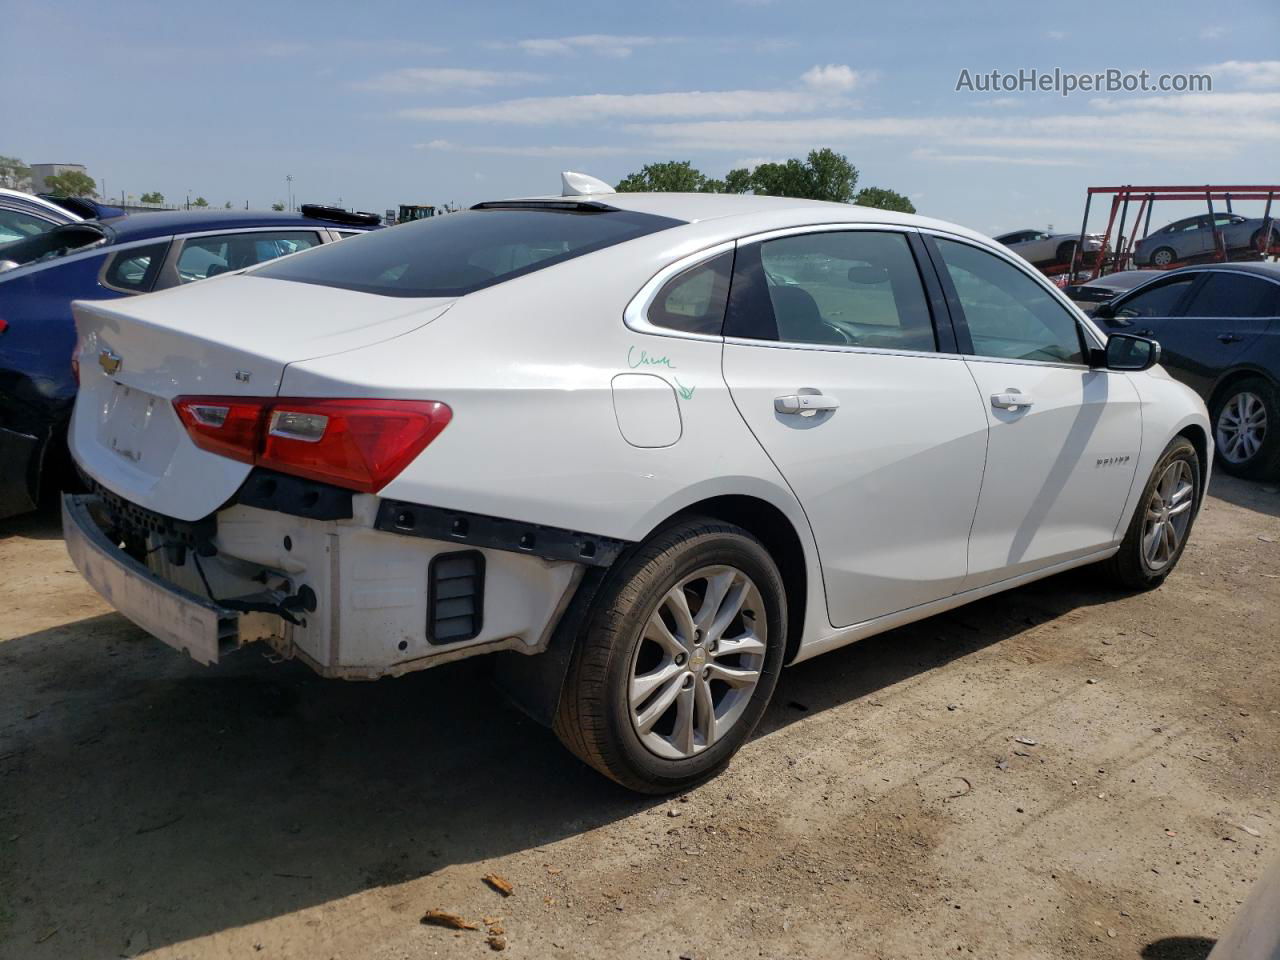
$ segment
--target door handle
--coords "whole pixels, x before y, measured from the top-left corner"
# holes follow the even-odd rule
[[[991,394],[990,401],[993,407],[1004,409],[1014,409],[1020,407],[1030,408],[1033,404],[1031,397],[1025,394],[1015,391]]]
[[[1136,332],[1138,336],[1151,337],[1155,335],[1155,331],[1151,329],[1147,328],[1148,329],[1143,329]]]
[[[776,397],[774,403],[775,411],[781,414],[798,415],[813,415],[820,411],[833,411],[839,407],[839,402],[836,398],[819,394],[802,394]]]
[[[1244,338],[1233,333],[1224,333],[1217,336],[1218,341],[1224,344],[1231,344],[1241,342]]]

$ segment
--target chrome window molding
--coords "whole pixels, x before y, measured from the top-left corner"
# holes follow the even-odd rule
[[[970,237],[935,228],[930,228],[917,231],[923,234],[938,237],[965,244],[998,257],[1023,274],[1031,278],[1050,294],[1071,316],[1075,317],[1095,345],[1100,348],[1106,345],[1107,336],[1057,287],[1048,281],[1044,274],[1037,270],[1015,253],[979,242]],[[1016,362],[1047,363],[1053,362],[1028,360]],[[1072,367],[1087,366],[1067,364]],[[1063,365],[1058,362],[1052,365]]]
[[[732,240],[719,243],[683,257],[662,268],[645,283],[623,310],[624,325],[635,332],[652,335],[706,341],[720,342],[725,339],[720,335],[694,333],[656,325],[648,320],[647,313],[658,293],[668,280],[684,271],[735,249],[739,241]]]

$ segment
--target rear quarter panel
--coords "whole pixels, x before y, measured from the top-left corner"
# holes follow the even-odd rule
[[[450,425],[400,476],[378,493],[384,497],[522,520],[635,541],[642,540],[669,516],[700,500],[721,495],[753,495],[781,509],[801,537],[809,568],[810,611],[826,610],[812,537],[799,503],[739,417],[721,373],[722,342],[636,333],[623,324],[624,308],[650,277],[672,261],[724,239],[707,231],[678,228],[561,264],[464,297],[434,324],[388,342],[336,356],[296,363],[286,368],[280,392],[287,395],[395,396],[448,402],[454,413]],[[668,446],[639,448],[624,439],[615,411],[612,378],[627,373],[647,373],[668,381],[679,400],[679,438]],[[829,627],[823,615],[809,618],[806,634]]]

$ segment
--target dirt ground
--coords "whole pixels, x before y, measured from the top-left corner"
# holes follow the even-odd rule
[[[1057,577],[864,642],[785,671],[766,721],[723,776],[687,796],[658,802],[630,796],[577,763],[547,732],[503,704],[473,663],[367,685],[329,681],[247,649],[214,669],[198,667],[116,616],[74,573],[49,516],[0,524],[0,956],[7,958],[403,958],[492,955],[482,918],[495,923],[511,957],[773,957],[1202,958],[1277,848],[1280,825],[1280,491],[1219,476],[1180,567],[1161,590],[1137,596],[1103,591],[1084,571]],[[459,913],[482,929],[458,932],[419,923],[429,908]],[[505,899],[481,880],[492,872],[515,886]]]

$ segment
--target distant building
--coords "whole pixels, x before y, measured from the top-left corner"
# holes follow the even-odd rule
[[[50,176],[55,176],[68,172],[77,172],[87,174],[87,169],[83,164],[67,163],[30,164],[32,189],[36,193],[41,193],[47,191],[46,178]]]

